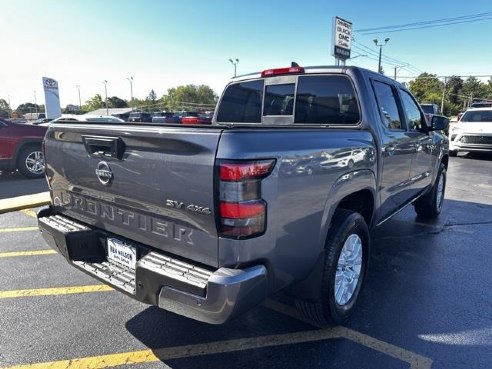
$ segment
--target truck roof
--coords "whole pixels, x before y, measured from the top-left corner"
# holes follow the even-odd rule
[[[332,66],[327,65],[323,66],[314,66],[302,67],[304,70],[303,74],[329,73],[346,73],[347,70],[357,70],[365,73],[381,75],[377,73],[368,69],[363,68],[355,66]],[[251,73],[242,75],[232,78],[231,82],[235,82],[249,79],[258,78],[262,78],[262,71]]]

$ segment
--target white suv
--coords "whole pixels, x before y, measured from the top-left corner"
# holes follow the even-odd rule
[[[466,111],[458,122],[450,130],[450,143],[449,152],[450,156],[457,156],[458,152],[463,151],[471,152],[472,151],[479,151],[492,152],[492,108],[474,108]]]

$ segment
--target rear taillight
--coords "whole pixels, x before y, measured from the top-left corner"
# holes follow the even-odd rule
[[[261,196],[261,185],[262,179],[268,176],[272,171],[275,164],[274,158],[267,160],[243,161],[219,161],[219,170],[220,188],[219,186],[220,199],[219,212],[221,236],[240,239],[248,238],[259,235],[265,232],[266,226],[266,213],[267,203]]]

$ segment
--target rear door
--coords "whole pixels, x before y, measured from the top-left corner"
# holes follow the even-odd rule
[[[113,233],[119,237],[139,242],[173,254],[213,266],[217,266],[218,240],[214,212],[214,159],[221,133],[220,128],[182,129],[184,128],[120,124],[85,124],[59,123],[51,126],[48,132],[45,144],[48,180],[52,188],[53,202],[56,210],[90,225]]]
[[[373,80],[372,83],[376,98],[381,122],[380,126],[382,142],[382,171],[380,185],[380,198],[381,204],[380,221],[390,215],[402,205],[408,201],[412,196],[410,184],[410,170],[412,161],[414,154],[414,145],[413,140],[405,128],[404,120],[397,96],[397,92],[392,85],[379,80]]]
[[[15,139],[12,133],[13,129],[9,125],[8,123],[0,121],[0,164],[7,162],[13,157],[13,153],[15,145]]]

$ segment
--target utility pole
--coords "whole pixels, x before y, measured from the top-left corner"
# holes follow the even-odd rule
[[[34,89],[33,93],[34,91],[34,96],[35,112],[37,116],[38,113],[37,101],[36,96],[36,92]],[[37,120],[37,117],[36,118]]]
[[[105,103],[106,111],[106,115],[109,115],[108,107],[107,94],[107,82],[109,81],[105,80],[103,81],[105,88]]]
[[[131,95],[130,106],[133,112],[133,89],[132,85],[133,81],[133,77],[131,76],[126,79],[129,81],[130,85],[130,91]]]
[[[383,45],[384,47],[390,39],[391,38],[387,38],[384,40],[384,44],[378,44],[378,40],[376,39],[373,40],[373,41],[378,48],[379,46],[379,54],[378,69],[378,73],[380,73],[382,72],[381,67],[382,49]]]
[[[232,60],[234,59],[229,59],[229,62],[233,65],[234,69],[234,77],[236,77],[236,67],[239,61],[239,60],[237,57],[236,59]]]
[[[444,103],[446,87],[447,78],[445,75],[444,79],[444,83],[442,96],[441,107],[441,115],[445,114],[444,113]]]
[[[79,106],[79,111],[81,111],[81,100],[80,89],[80,85],[76,85],[77,90],[78,90]]]

